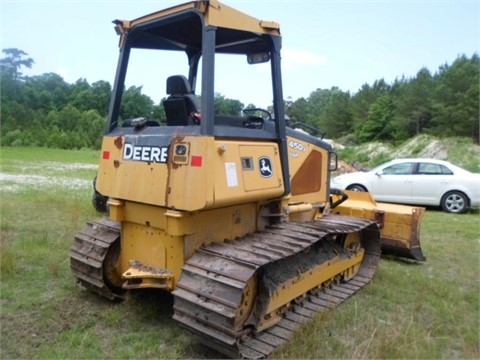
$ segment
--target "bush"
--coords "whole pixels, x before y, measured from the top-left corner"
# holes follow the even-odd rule
[[[22,131],[18,129],[8,132],[2,137],[1,142],[3,146],[21,146],[22,144],[22,138],[21,140],[22,135]]]

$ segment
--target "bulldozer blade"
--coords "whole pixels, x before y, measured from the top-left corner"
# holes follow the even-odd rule
[[[349,197],[336,207],[332,209],[332,212],[341,214],[354,216],[362,218],[374,219],[379,223],[381,232],[381,242],[382,254],[411,259],[418,261],[425,261],[426,257],[423,254],[420,242],[420,227],[425,208],[421,207],[376,202],[369,192],[358,192],[345,190],[344,193]]]

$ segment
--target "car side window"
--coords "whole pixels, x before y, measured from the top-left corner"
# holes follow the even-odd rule
[[[400,164],[395,164],[383,169],[383,174],[388,175],[405,175],[412,174],[414,165],[414,163],[398,163]]]
[[[442,174],[442,170],[440,165],[431,163],[419,163],[418,172],[418,174],[435,175],[437,175]]]
[[[447,175],[453,175],[453,171],[448,168],[445,166],[441,165],[442,170],[442,174]]]
[[[418,174],[427,175],[437,175],[452,174],[451,170],[444,166],[439,164],[429,163],[419,163],[418,172]]]

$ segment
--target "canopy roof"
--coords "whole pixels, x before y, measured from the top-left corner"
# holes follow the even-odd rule
[[[215,51],[222,53],[253,54],[270,50],[271,42],[266,40],[271,36],[280,36],[279,23],[259,20],[221,3],[216,0],[208,1],[193,1],[165,9],[130,21],[120,20],[114,21],[117,31],[121,37],[119,46],[123,47],[127,42],[130,47],[137,48],[192,51],[199,51],[202,47],[202,34],[204,29],[209,26],[216,26],[216,36]]]

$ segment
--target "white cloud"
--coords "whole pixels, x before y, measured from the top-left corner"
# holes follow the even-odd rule
[[[308,51],[296,49],[291,49],[287,48],[282,50],[282,66],[283,70],[290,70],[299,68],[305,66],[318,65],[322,65],[326,63],[326,59],[323,57]]]

